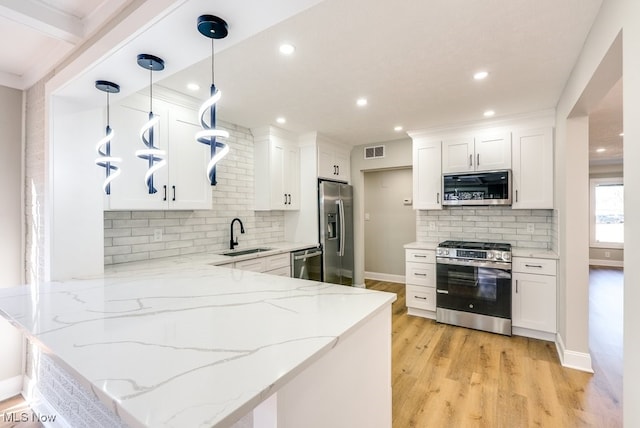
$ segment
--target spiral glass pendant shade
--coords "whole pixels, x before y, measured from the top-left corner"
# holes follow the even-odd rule
[[[217,185],[216,174],[216,165],[229,151],[229,146],[222,142],[218,141],[218,138],[228,138],[229,134],[227,131],[216,129],[216,104],[221,97],[221,92],[215,87],[214,80],[214,55],[213,40],[226,37],[228,33],[228,27],[226,21],[216,16],[210,15],[201,15],[197,21],[197,27],[199,32],[206,37],[211,38],[211,53],[212,57],[211,66],[211,82],[210,97],[202,105],[199,110],[200,125],[203,129],[196,134],[195,138],[199,142],[210,146],[210,160],[207,167],[207,175],[211,185]],[[207,115],[210,120],[207,122]]]
[[[167,164],[166,156],[166,152],[162,150],[154,145],[155,127],[158,123],[160,118],[153,113],[153,88],[152,75],[153,71],[160,71],[164,69],[164,62],[161,58],[148,54],[140,54],[137,58],[137,62],[139,66],[150,71],[150,100],[149,119],[142,127],[140,131],[140,138],[145,147],[136,151],[135,154],[138,158],[148,161],[148,167],[144,178],[149,194],[155,194],[157,190],[154,185],[154,173]]]
[[[107,120],[105,136],[98,141],[96,145],[96,149],[98,156],[95,161],[96,165],[105,169],[105,179],[103,183],[103,190],[106,195],[111,195],[111,183],[121,172],[119,167],[113,164],[122,162],[122,158],[111,156],[111,141],[114,135],[109,123],[109,94],[114,93],[118,93],[120,89],[119,85],[108,81],[99,80],[95,82],[95,87],[107,94]]]

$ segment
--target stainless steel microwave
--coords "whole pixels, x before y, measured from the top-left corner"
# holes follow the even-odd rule
[[[511,205],[512,181],[511,170],[498,170],[496,171],[489,171],[465,173],[451,173],[443,174],[443,205]]]

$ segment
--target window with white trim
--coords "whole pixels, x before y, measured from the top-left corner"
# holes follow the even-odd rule
[[[623,180],[620,176],[616,178],[599,178],[590,180],[590,202],[591,226],[590,241],[592,247],[613,248],[622,248],[624,243],[624,189]]]

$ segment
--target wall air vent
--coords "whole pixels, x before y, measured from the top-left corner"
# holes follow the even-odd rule
[[[366,159],[383,158],[385,155],[385,147],[386,146],[383,145],[379,146],[375,146],[365,147],[364,150],[364,158]]]

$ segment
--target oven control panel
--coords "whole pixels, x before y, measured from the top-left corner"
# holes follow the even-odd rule
[[[482,260],[511,261],[511,252],[507,251],[491,250],[472,250],[448,248],[444,248],[438,247],[435,254],[439,257],[443,257],[465,259]]]

